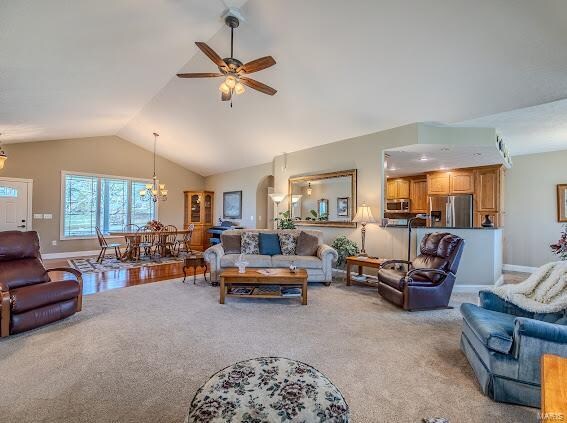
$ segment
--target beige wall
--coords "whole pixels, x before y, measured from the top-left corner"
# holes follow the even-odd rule
[[[539,266],[547,262],[558,260],[557,256],[553,255],[548,246],[559,239],[562,224],[557,221],[557,209],[556,188],[557,184],[567,183],[567,151],[562,151],[513,157],[513,167],[507,171],[505,183],[505,208],[506,212],[504,224],[504,263],[525,266]]]
[[[6,145],[5,150],[9,158],[4,169],[0,171],[0,176],[33,179],[33,213],[53,213],[53,220],[33,220],[33,229],[40,233],[42,253],[86,251],[98,249],[97,240],[60,240],[60,206],[61,174],[62,170],[141,178],[152,178],[152,153],[141,148],[116,136],[90,138],[36,142]],[[201,189],[205,186],[203,177],[165,159],[158,157],[157,164],[157,173],[161,183],[166,183],[169,192],[168,201],[159,206],[158,214],[161,221],[183,227],[184,189]],[[51,245],[53,240],[58,241],[56,246]]]
[[[260,165],[241,169],[233,171],[210,176],[205,178],[205,188],[215,192],[215,204],[214,219],[216,223],[218,218],[222,218],[223,210],[223,192],[242,190],[242,220],[233,220],[245,227],[256,228],[266,228],[270,218],[267,215],[267,203],[268,187],[273,186],[272,169],[272,162]]]
[[[274,165],[275,191],[288,193],[288,181],[289,177],[351,169],[358,169],[357,198],[358,206],[365,202],[371,206],[374,217],[379,221],[382,207],[383,165],[383,149],[417,143],[419,124],[411,124],[405,126],[329,144],[293,153],[287,154],[287,169],[282,168],[283,156],[277,156]],[[367,240],[366,249],[369,254],[385,257],[404,257],[405,253],[407,232],[394,229],[387,229],[381,228],[376,224],[367,225]],[[358,228],[323,228],[325,241],[330,243],[339,235],[344,234],[360,244],[360,227]],[[280,206],[280,211],[287,209],[287,198]]]

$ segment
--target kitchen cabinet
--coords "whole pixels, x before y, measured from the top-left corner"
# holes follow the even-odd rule
[[[430,195],[448,195],[450,192],[450,175],[447,171],[442,173],[432,173],[427,175],[428,193]]]
[[[410,181],[406,179],[399,178],[395,179],[387,179],[387,199],[389,200],[402,199],[406,199],[410,198]]]
[[[427,179],[415,179],[411,180],[410,187],[410,211],[414,213],[428,213],[428,200],[427,183]]]
[[[495,212],[499,211],[500,201],[500,168],[484,168],[475,170],[476,190],[476,204],[478,212]]]
[[[474,172],[471,170],[459,170],[457,171],[450,172],[450,194],[474,194]]]
[[[192,249],[204,251],[209,245],[209,236],[208,231],[213,225],[214,196],[214,192],[210,191],[185,191],[185,202],[184,225],[185,230],[193,223],[194,227],[190,245]]]

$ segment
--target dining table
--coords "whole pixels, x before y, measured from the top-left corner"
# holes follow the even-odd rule
[[[120,231],[113,231],[109,232],[109,236],[123,237],[126,241],[126,248],[121,258],[124,261],[132,261],[138,259],[136,258],[142,236],[147,237],[152,237],[160,240],[156,245],[159,245],[160,251],[160,256],[163,257],[173,256],[173,251],[169,248],[165,242],[168,236],[174,235],[184,235],[191,232],[191,230],[178,230],[176,231],[146,231],[142,232]]]

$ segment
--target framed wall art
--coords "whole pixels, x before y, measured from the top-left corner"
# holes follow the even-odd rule
[[[223,192],[223,219],[242,219],[242,191],[232,191],[228,192]]]

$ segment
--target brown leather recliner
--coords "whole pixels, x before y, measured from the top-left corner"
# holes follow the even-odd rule
[[[404,260],[390,260],[384,263],[378,273],[379,284],[378,289],[381,296],[407,310],[421,310],[448,307],[465,241],[460,237],[447,233],[432,233],[424,236],[420,245],[420,254],[411,262]],[[389,266],[402,264],[408,267],[407,271],[389,268]]]
[[[80,271],[70,268],[57,268],[46,270],[42,263],[38,236],[35,231],[24,232],[14,231],[0,232],[0,333],[1,337],[26,331],[68,317],[81,310],[82,304],[82,279]],[[55,271],[60,272],[67,272],[75,276],[71,279],[52,281],[48,274]]]

